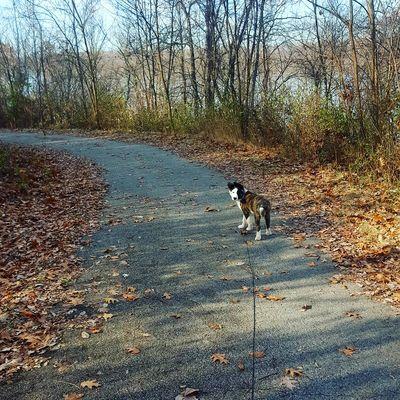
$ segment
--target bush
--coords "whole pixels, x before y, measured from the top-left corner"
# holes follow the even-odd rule
[[[317,94],[309,94],[305,96],[297,95],[291,99],[290,113],[285,132],[285,148],[288,153],[300,159],[308,161],[335,162],[344,162],[346,155],[346,145],[349,145],[348,138],[350,131],[350,123],[349,118],[345,111],[340,106],[329,103],[323,99]]]
[[[167,112],[162,110],[156,110],[145,108],[132,112],[132,120],[131,127],[134,131],[145,132],[163,132],[167,130],[170,123]]]
[[[127,108],[125,100],[122,96],[123,95],[113,94],[104,90],[99,93],[98,98],[98,112],[99,128],[104,129],[128,129],[132,124],[132,116]],[[91,124],[96,125],[97,121],[94,120]]]

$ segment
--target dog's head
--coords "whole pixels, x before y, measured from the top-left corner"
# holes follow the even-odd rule
[[[246,191],[246,190],[242,184],[235,182],[231,183],[230,181],[228,184],[229,193],[233,201],[240,201],[244,198]]]

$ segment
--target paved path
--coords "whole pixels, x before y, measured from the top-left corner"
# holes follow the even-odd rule
[[[107,296],[107,290],[115,285],[134,286],[141,292],[150,288],[145,297],[133,303],[121,301],[109,306],[114,317],[106,323],[104,332],[82,340],[79,331],[68,331],[62,348],[54,353],[53,360],[66,361],[73,366],[61,375],[52,365],[18,375],[14,383],[0,388],[0,399],[62,399],[63,394],[79,390],[74,386],[85,379],[96,378],[101,384],[100,388],[85,392],[85,399],[103,399],[172,400],[179,392],[180,384],[201,389],[200,399],[250,399],[252,332],[252,298],[250,293],[243,293],[242,286],[251,286],[244,240],[235,230],[241,219],[238,208],[231,206],[224,177],[210,169],[185,161],[170,153],[148,146],[96,139],[56,135],[2,133],[0,140],[67,150],[77,155],[88,157],[103,167],[110,187],[107,199],[109,206],[104,214],[104,221],[120,218],[122,223],[114,225],[105,224],[95,236],[91,246],[82,250],[87,268],[79,283],[80,287],[96,282],[96,290],[91,290],[87,298],[94,303]],[[276,233],[250,247],[250,256],[256,272],[258,288],[271,287],[271,294],[285,296],[280,303],[256,298],[257,337],[256,350],[265,352],[265,357],[256,360],[256,399],[400,399],[400,340],[399,317],[388,307],[359,296],[352,296],[345,287],[327,283],[336,270],[322,257],[313,269],[307,265],[311,260],[304,254],[313,250],[293,247],[290,239]],[[293,389],[283,377],[284,370],[291,367],[304,369],[304,375]],[[225,353],[230,362],[227,366],[211,363],[210,356],[216,352]],[[104,258],[104,250],[113,246],[125,263]],[[351,344],[360,350],[351,357],[344,356],[337,350]],[[135,357],[124,351],[129,346],[139,346],[141,354]],[[352,319],[343,315],[350,310],[360,312],[362,319]],[[216,332],[208,327],[209,322],[224,326]],[[280,223],[278,215],[272,215],[272,229]],[[240,371],[236,365],[242,358],[246,371]],[[162,299],[164,291],[172,294],[172,300]],[[220,212],[203,212],[207,206],[215,208]],[[313,305],[309,311],[300,311],[304,304]],[[171,314],[182,314],[176,320]]]

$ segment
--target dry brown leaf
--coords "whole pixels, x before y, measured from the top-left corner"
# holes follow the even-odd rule
[[[395,302],[396,301],[400,302],[400,291],[396,292],[392,294],[392,298]]]
[[[301,309],[302,311],[306,311],[312,309],[312,306],[307,304],[304,304]]]
[[[138,347],[131,347],[126,349],[128,353],[132,354],[133,355],[138,355],[142,352],[141,351]]]
[[[173,299],[172,298],[172,294],[168,292],[165,292],[162,297],[167,300]]]
[[[182,315],[178,313],[173,314],[169,315],[173,318],[178,319],[180,319]]]
[[[239,360],[237,366],[240,371],[244,371],[245,370],[245,366],[243,360]]]
[[[265,352],[261,351],[257,351],[253,352],[250,352],[249,355],[251,357],[259,359],[259,358],[263,358],[265,356]]]
[[[281,301],[285,299],[285,297],[277,295],[268,295],[266,298],[271,301]]]
[[[63,397],[64,400],[80,400],[82,399],[84,395],[80,393],[68,393],[70,394],[65,394]]]
[[[215,353],[211,355],[211,360],[216,363],[220,363],[221,364],[226,365],[230,362],[229,361],[226,357],[225,354],[219,353]]]
[[[129,302],[133,302],[139,299],[141,297],[139,296],[134,293],[131,293],[129,292],[127,293],[122,294],[122,296],[125,300]]]
[[[306,264],[308,265],[306,266],[311,267],[316,267],[317,266],[316,262],[313,261]]]
[[[199,394],[199,389],[191,388],[185,388],[185,389],[182,394],[183,396],[187,397],[194,396],[198,394]]]
[[[286,375],[292,378],[297,378],[302,376],[303,375],[303,371],[302,369],[288,368],[286,369],[285,370],[285,375]]]
[[[89,327],[85,329],[88,331],[90,332],[88,333],[95,334],[100,333],[102,331],[102,327],[98,326],[92,326],[94,327]]]
[[[342,353],[348,357],[352,356],[354,352],[356,352],[358,349],[353,346],[346,346],[346,347],[339,350]]]
[[[354,311],[348,311],[344,313],[346,314],[345,315],[349,317],[357,319],[361,319],[362,318],[360,314]]]
[[[216,212],[221,211],[217,209],[212,207],[207,206],[204,210],[204,212]]]
[[[222,329],[222,325],[221,324],[215,323],[209,322],[211,323],[208,323],[209,328],[216,331],[219,330],[220,330]]]
[[[89,380],[83,381],[80,383],[80,387],[85,388],[87,388],[91,389],[96,388],[100,386],[100,383],[95,379],[91,379]]]

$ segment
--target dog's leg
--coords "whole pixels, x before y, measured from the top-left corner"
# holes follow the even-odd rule
[[[237,227],[240,229],[244,229],[248,226],[247,224],[247,220],[245,214],[243,214],[242,224]]]
[[[270,210],[267,210],[265,213],[266,229],[266,235],[271,235],[272,233],[270,227]]]
[[[251,215],[249,215],[246,221],[247,222],[247,226],[246,231],[251,231],[252,229],[251,219]]]
[[[256,213],[254,215],[255,219],[256,231],[256,235],[255,240],[257,241],[261,240],[261,226],[260,222],[261,218],[260,214]]]

